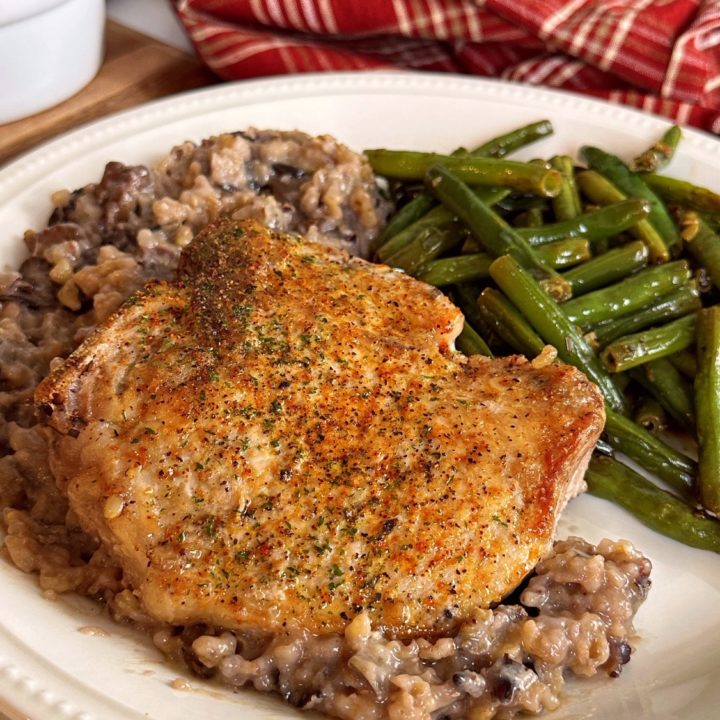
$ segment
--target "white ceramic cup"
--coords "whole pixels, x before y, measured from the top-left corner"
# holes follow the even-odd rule
[[[95,76],[102,62],[105,8],[104,0],[0,0],[0,123],[5,123],[22,118],[50,107],[75,94]]]

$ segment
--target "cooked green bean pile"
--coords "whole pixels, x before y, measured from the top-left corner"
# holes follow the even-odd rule
[[[376,173],[386,178],[398,208],[373,247],[374,258],[444,290],[464,312],[466,321],[456,347],[466,354],[493,355],[519,353],[534,358],[546,344],[554,345],[561,360],[574,365],[598,385],[606,401],[607,423],[586,476],[589,492],[616,502],[653,529],[686,544],[720,553],[720,350],[720,193],[659,173],[670,163],[682,136],[676,125],[628,163],[602,148],[581,147],[578,163],[566,155],[523,162],[506,159],[509,154],[553,133],[550,122],[543,120],[494,138],[471,151],[461,148],[448,155],[387,149],[365,151]],[[652,483],[625,464],[628,458],[657,478]],[[672,437],[682,439],[683,453],[667,442]]]

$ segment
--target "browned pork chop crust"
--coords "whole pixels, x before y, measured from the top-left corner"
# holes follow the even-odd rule
[[[320,632],[341,630],[361,609],[396,637],[443,631],[474,608],[495,603],[516,586],[549,547],[559,511],[605,422],[599,391],[579,371],[559,363],[535,367],[519,356],[495,360],[456,353],[451,346],[463,322],[460,312],[438,291],[401,273],[294,237],[274,234],[254,223],[211,225],[183,253],[177,283],[154,283],[133,298],[38,388],[37,401],[50,415],[53,471],[85,528],[110,547],[149,615],[178,625],[199,622],[230,628],[253,625],[271,631],[290,625]]]

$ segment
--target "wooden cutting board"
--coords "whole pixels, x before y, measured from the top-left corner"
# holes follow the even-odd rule
[[[71,98],[52,108],[27,118],[0,126],[0,166],[23,152],[63,132],[114,112],[136,106],[148,101],[183,91],[213,84],[220,80],[197,59],[179,50],[112,21],[106,23],[106,46],[104,62],[98,74],[92,82]]]

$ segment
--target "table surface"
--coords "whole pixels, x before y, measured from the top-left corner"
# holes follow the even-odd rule
[[[106,24],[105,55],[101,68],[92,82],[75,95],[58,105],[27,118],[0,126],[0,166],[39,144],[73,128],[117,111],[133,107],[151,100],[218,82],[218,78],[212,73],[194,56],[183,50],[141,33],[109,18]]]

